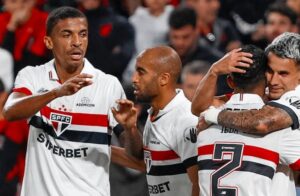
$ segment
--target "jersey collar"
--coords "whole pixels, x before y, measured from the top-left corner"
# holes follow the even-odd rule
[[[156,121],[157,120],[162,116],[170,111],[175,108],[183,102],[181,101],[187,99],[184,94],[182,90],[180,89],[176,89],[176,93],[177,93],[175,97],[161,110],[160,109],[156,117],[154,118],[156,119],[152,119],[152,121]],[[152,108],[148,109],[148,113],[151,117],[152,111],[153,113],[153,108],[151,107]]]
[[[49,62],[50,66],[49,71],[48,69],[49,80],[55,81],[59,81],[59,77],[58,76],[55,68],[54,59]],[[85,57],[84,60],[84,66],[81,72],[82,73],[91,74],[89,75],[94,75],[94,69],[95,69],[91,64]]]
[[[231,104],[238,105],[242,106],[241,107],[241,109],[243,109],[242,107],[245,103],[250,104],[255,104],[260,106],[261,107],[265,104],[263,100],[259,95],[255,94],[250,94],[246,93],[242,94],[238,93],[237,94],[233,94],[226,104],[225,103],[225,107]],[[253,109],[255,109],[254,107]]]

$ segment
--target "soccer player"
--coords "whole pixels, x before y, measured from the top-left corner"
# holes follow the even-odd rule
[[[252,133],[263,134],[291,126],[293,129],[297,129],[299,123],[298,116],[298,110],[295,106],[299,99],[299,89],[298,85],[300,76],[299,72],[300,52],[299,54],[300,35],[293,33],[284,33],[275,39],[266,49],[266,53],[268,57],[268,68],[266,73],[269,92],[268,97],[276,101],[270,102],[259,110],[241,111],[242,112],[234,111],[222,111],[220,114],[220,109],[216,109],[212,108],[205,112],[204,116],[207,121],[212,122],[219,123],[220,125]],[[294,186],[293,177],[287,167],[282,167],[276,174],[273,181],[274,185],[273,186],[274,194],[278,195],[287,194],[286,191],[290,191],[290,195],[295,195],[295,190],[292,190]],[[196,102],[200,101],[199,96],[202,92],[208,92],[207,88],[209,85],[208,80],[203,80],[201,86],[199,85],[198,94],[194,98],[192,106],[192,110],[195,114],[206,108],[202,106]],[[203,91],[203,86],[207,90]],[[282,194],[279,191],[284,190]],[[211,78],[210,76],[206,78]]]
[[[181,62],[177,53],[169,47],[163,46],[147,49],[137,57],[136,70],[133,76],[134,93],[138,101],[150,103],[151,107],[149,111],[149,115],[144,129],[143,140],[136,127],[137,116],[137,112],[130,100],[118,100],[119,108],[113,110],[115,118],[125,129],[125,145],[131,154],[137,158],[144,159],[146,165],[147,179],[150,195],[163,196],[168,196],[199,195],[197,158],[196,133],[197,117],[191,114],[190,110],[191,104],[181,90],[176,89],[176,82],[181,70]]]
[[[266,73],[268,88],[268,95],[269,99],[274,101],[270,102],[260,110],[254,111],[249,111],[235,112],[216,110],[212,107],[209,113],[208,111],[205,115],[206,120],[215,123],[225,126],[238,129],[249,132],[265,134],[274,131],[289,127],[293,129],[299,129],[299,124],[300,112],[299,108],[300,98],[300,88],[299,84],[300,80],[300,35],[295,33],[284,33],[276,38],[266,49],[265,51],[268,57],[268,68]],[[195,104],[193,110],[192,110],[194,114],[198,113],[197,106],[196,107],[197,97],[193,101]]]
[[[215,125],[198,134],[198,146],[199,180],[201,188],[201,195],[244,195],[242,196],[252,195],[263,196],[272,195],[272,179],[279,163],[291,166],[295,169],[299,169],[300,147],[300,132],[293,132],[290,128],[275,132],[264,137],[248,134],[236,129],[232,129],[224,126],[217,126]],[[253,46],[246,46],[242,49],[253,54],[252,58],[253,62],[249,68],[247,68],[245,73],[233,73],[229,79],[229,85],[234,89],[234,93],[224,107],[228,110],[259,110],[264,104],[263,97],[264,97],[266,81],[265,74],[267,60],[262,50]]]
[[[114,128],[117,124],[110,111],[116,100],[125,97],[121,85],[116,78],[96,69],[84,58],[88,41],[88,26],[86,18],[80,11],[69,7],[61,7],[51,12],[47,21],[45,43],[48,49],[52,50],[55,59],[40,66],[27,66],[18,73],[13,92],[9,97],[3,112],[6,120],[28,119],[30,129],[27,152],[25,174],[21,194],[22,196],[45,195],[69,195],[110,196],[110,190],[108,173],[110,160],[110,129]]]

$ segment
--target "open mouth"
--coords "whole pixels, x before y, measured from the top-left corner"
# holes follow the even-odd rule
[[[138,95],[140,91],[138,90],[140,89],[135,88],[134,92],[135,96],[137,93]]]
[[[134,95],[138,94],[140,92],[139,88],[135,85],[133,85],[134,91],[133,90]]]
[[[70,55],[71,59],[77,61],[82,59],[83,57],[83,53],[80,51],[74,51],[70,53]]]

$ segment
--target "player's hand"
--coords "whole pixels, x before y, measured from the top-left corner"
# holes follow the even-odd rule
[[[124,99],[120,99],[115,102],[119,105],[118,106],[117,108],[113,107],[112,110],[114,117],[117,121],[120,124],[126,129],[130,129],[136,126],[137,118],[137,110],[134,106],[134,104],[132,101]]]
[[[16,0],[14,5],[12,14],[9,22],[7,26],[8,30],[13,31],[15,31],[17,27],[23,24],[28,21],[31,16],[31,11],[35,1],[30,1],[26,2],[26,3],[21,0]]]
[[[81,89],[92,84],[92,79],[91,81],[92,75],[88,74],[80,74],[71,78],[65,82],[59,87],[55,89],[54,89],[56,97],[59,97],[72,95],[79,91]]]
[[[202,131],[206,129],[211,125],[205,121],[204,116],[201,116],[201,114],[198,120],[198,123],[196,127],[197,129],[197,134],[198,134]]]
[[[240,47],[239,49],[235,49],[228,53],[222,58],[218,61],[213,64],[211,68],[211,72],[217,75],[217,76],[220,75],[232,73],[234,72],[239,73],[245,73],[245,70],[240,68],[241,67],[249,67],[253,62],[252,58],[251,60],[252,55],[253,54],[244,52],[240,51],[242,50]]]

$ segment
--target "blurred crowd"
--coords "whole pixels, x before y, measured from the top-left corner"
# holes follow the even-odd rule
[[[61,6],[70,6],[78,8],[85,13],[89,24],[89,42],[86,57],[93,65],[106,73],[116,76],[121,82],[126,92],[128,98],[134,100],[131,82],[131,78],[135,68],[135,59],[138,54],[147,48],[162,45],[169,45],[178,53],[183,64],[182,74],[178,84],[188,98],[192,98],[198,84],[213,63],[217,61],[228,52],[245,44],[253,44],[263,49],[277,36],[284,32],[300,32],[300,0],[150,0],[1,0],[0,5],[0,111],[1,111],[8,94],[12,90],[14,79],[18,72],[27,65],[39,65],[48,61],[53,57],[44,44],[45,28],[46,21],[49,11]],[[24,167],[28,129],[26,122],[20,121],[11,123],[4,120],[0,113],[0,196],[17,195],[21,184]],[[111,186],[112,196],[117,195],[143,196],[148,194],[145,176],[137,171],[123,168],[116,165],[111,165]],[[226,76],[221,76],[218,82],[217,95],[225,94],[233,91],[225,84]],[[148,106],[138,104],[140,121],[139,126],[143,127],[146,119]],[[117,142],[113,140],[113,145],[123,145]]]

